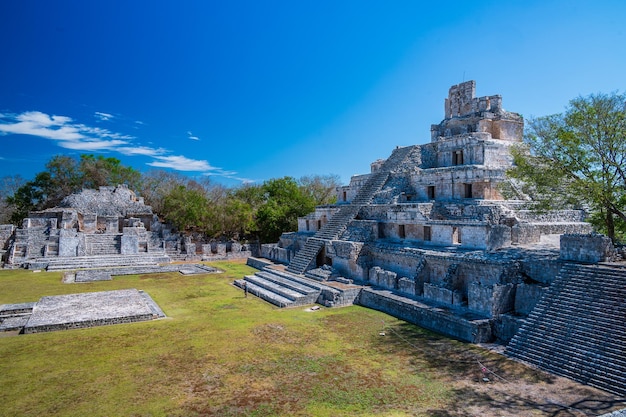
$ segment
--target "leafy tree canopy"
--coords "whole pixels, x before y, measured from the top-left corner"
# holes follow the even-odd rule
[[[591,210],[591,220],[598,229],[614,241],[625,238],[626,223],[626,96],[614,93],[592,95],[572,100],[564,113],[532,119],[528,122],[524,141],[526,145],[513,150],[515,167],[508,172],[512,178],[521,180],[525,185],[524,191],[530,194],[544,208],[585,207]]]
[[[17,225],[32,210],[41,210],[57,206],[67,196],[84,188],[97,188],[104,185],[110,185],[127,184],[132,190],[137,188],[142,174],[130,167],[123,166],[120,161],[114,158],[105,158],[101,156],[96,157],[92,155],[81,155],[79,160],[63,155],[59,155],[52,158],[46,165],[46,170],[37,174],[33,180],[26,182],[6,198],[6,203],[12,207],[11,221]]]

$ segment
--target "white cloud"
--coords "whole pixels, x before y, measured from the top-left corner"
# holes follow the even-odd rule
[[[104,138],[123,141],[132,139],[133,137],[112,132],[108,130],[76,123],[69,117],[52,115],[36,111],[22,113],[18,115],[4,115],[0,120],[0,133],[11,134],[20,134],[36,136],[48,139],[63,141],[92,141]]]
[[[143,146],[137,146],[133,147],[127,146],[122,147],[118,147],[117,151],[125,155],[130,156],[136,155],[151,156],[161,155],[167,153],[167,150],[160,148],[155,148]]]
[[[63,148],[81,151],[110,151],[129,156],[143,156],[153,159],[146,164],[154,167],[167,168],[179,171],[188,171],[224,177],[247,183],[254,182],[248,179],[236,177],[237,172],[224,170],[210,165],[209,161],[189,158],[182,155],[173,155],[171,150],[135,144],[136,138],[132,136],[119,133],[98,127],[89,126],[74,122],[72,118],[65,116],[50,115],[36,110],[19,114],[0,113],[0,135],[14,134],[29,135],[52,140],[59,146]],[[106,113],[95,112],[95,116],[102,120],[109,120],[115,116]],[[193,135],[191,131],[187,131],[188,138],[192,140],[201,140]],[[143,125],[143,122],[135,121],[136,125]]]
[[[96,118],[102,121],[107,121],[113,118],[114,117],[112,114],[101,112],[95,112],[94,115]]]
[[[191,171],[204,172],[216,170],[217,169],[213,167],[205,160],[194,160],[181,155],[173,156],[155,156],[156,161],[147,164],[151,166],[174,169],[180,171]]]
[[[68,142],[62,141],[57,144],[64,148],[68,149],[84,151],[111,150],[114,150],[121,145],[127,144],[127,142],[118,140],[105,141],[101,140],[95,140],[91,141],[72,141]]]
[[[198,137],[193,135],[191,131],[187,131],[188,137],[188,138],[192,140],[198,141],[201,139]]]

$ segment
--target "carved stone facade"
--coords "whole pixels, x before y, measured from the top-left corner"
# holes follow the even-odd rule
[[[143,200],[125,186],[102,187],[98,190],[86,190],[69,196],[56,208],[30,213],[28,218],[24,219],[21,228],[0,225],[0,242],[3,247],[3,260],[8,266],[45,267],[51,259],[116,256],[153,256],[155,260],[160,262],[172,259],[187,260],[245,258],[252,254],[248,245],[242,245],[237,242],[194,242],[192,238],[173,231],[154,214],[150,206],[145,205]]]
[[[478,335],[470,341],[507,340],[515,333],[520,318],[531,310],[544,288],[549,285],[565,260],[559,253],[559,234],[588,234],[592,228],[585,220],[585,213],[576,209],[538,213],[528,209],[531,202],[521,196],[518,200],[507,200],[500,191],[503,183],[507,181],[506,171],[512,166],[511,147],[522,142],[524,122],[520,114],[504,111],[500,95],[476,97],[474,80],[450,87],[445,104],[445,120],[432,126],[430,143],[395,149],[389,159],[372,162],[370,173],[352,177],[349,185],[338,188],[338,205],[318,207],[314,212],[298,220],[298,232],[284,233],[277,245],[263,245],[262,256],[289,264],[311,236],[320,239],[320,232],[342,208],[363,197],[362,189],[386,168],[392,167],[383,185],[375,191],[369,203],[361,204],[356,215],[335,239],[326,239],[314,263],[309,267],[332,266],[333,274],[457,312],[454,323],[456,335]],[[369,292],[360,303],[376,308],[392,304]],[[433,313],[428,320],[435,329],[443,325],[442,316]],[[490,321],[492,325],[459,319],[465,314]],[[406,311],[400,306],[397,314],[414,314]]]

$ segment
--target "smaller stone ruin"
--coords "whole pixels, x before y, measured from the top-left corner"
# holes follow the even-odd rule
[[[58,207],[30,213],[19,228],[9,225],[0,225],[0,244],[2,259],[6,266],[13,267],[60,269],[90,267],[94,266],[87,258],[109,259],[102,265],[119,266],[145,263],[149,264],[169,262],[173,260],[188,260],[192,261],[243,258],[251,256],[250,246],[236,242],[201,242],[177,232],[161,221],[144,200],[124,185],[114,187],[101,187],[97,190],[88,189],[66,197]]]

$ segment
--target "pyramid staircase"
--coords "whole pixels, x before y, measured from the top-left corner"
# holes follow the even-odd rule
[[[311,266],[315,261],[324,244],[324,240],[332,240],[337,239],[350,222],[355,218],[362,207],[370,204],[375,194],[380,191],[388,179],[392,171],[398,168],[406,159],[414,148],[409,146],[395,149],[391,155],[376,172],[372,173],[364,185],[360,188],[355,197],[349,204],[343,205],[339,209],[322,228],[317,231],[314,236],[308,239],[302,249],[298,251],[288,266],[287,271],[299,275],[304,274]]]
[[[626,268],[606,265],[596,265],[566,264],[552,284],[507,347],[506,352],[507,356],[533,365],[548,372],[622,396],[626,396]]]
[[[341,291],[300,275],[296,275],[282,270],[275,269],[271,267],[266,267],[252,275],[248,275],[243,278],[234,282],[235,285],[241,288],[245,286],[248,292],[273,304],[280,307],[294,307],[321,302],[326,304],[330,307],[332,305],[322,300],[331,298],[335,300],[340,298]]]

